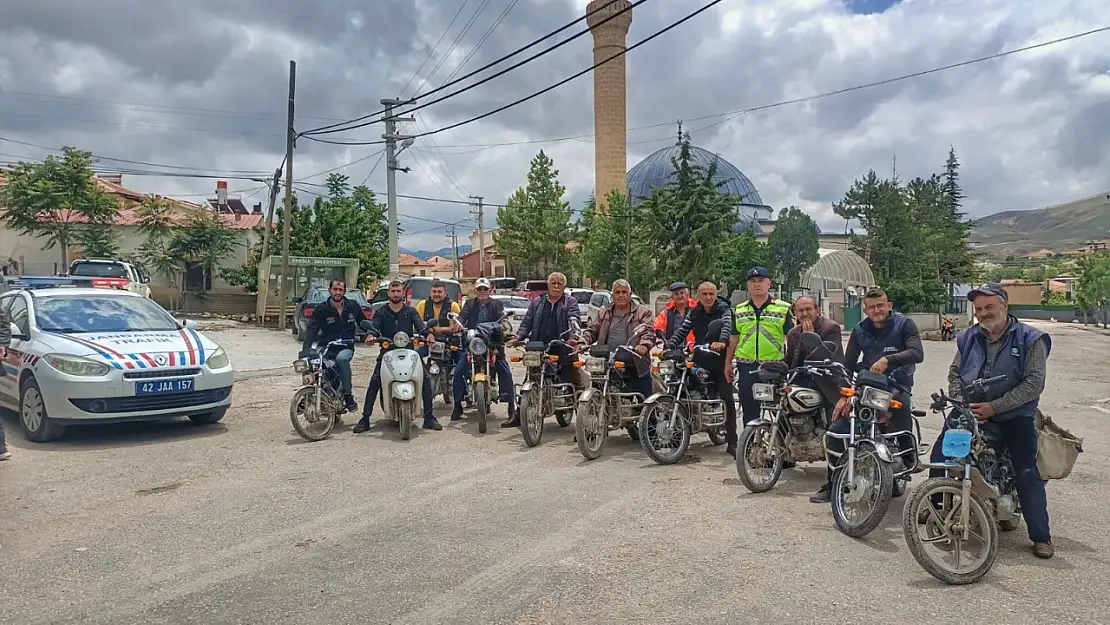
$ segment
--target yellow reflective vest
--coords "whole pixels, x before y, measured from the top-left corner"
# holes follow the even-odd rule
[[[785,324],[790,313],[790,305],[772,299],[758,312],[749,300],[737,305],[734,312],[734,320],[736,331],[739,337],[734,357],[744,362],[763,362],[781,360],[785,357]]]

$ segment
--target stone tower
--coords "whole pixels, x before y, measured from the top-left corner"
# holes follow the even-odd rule
[[[595,161],[595,197],[598,209],[605,210],[609,193],[614,189],[627,194],[627,133],[626,56],[621,55],[594,69]],[[627,34],[632,21],[631,2],[627,0],[592,0],[587,7],[587,20],[594,42],[593,52],[594,64],[604,61],[625,50]],[[621,10],[625,12],[604,23],[602,21]]]

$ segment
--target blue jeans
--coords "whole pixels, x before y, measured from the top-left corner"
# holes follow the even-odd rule
[[[347,348],[338,352],[335,357],[335,367],[341,383],[341,391],[344,395],[348,395],[352,394],[352,373],[351,364],[354,354],[353,349]]]
[[[1037,442],[1034,418],[1016,417],[1007,421],[993,422],[1000,430],[1016,474],[1016,485],[1024,519],[1026,523],[1030,540],[1034,542],[1050,542],[1050,531],[1046,489],[1037,466]],[[933,447],[930,457],[930,462],[943,462],[942,444],[943,430]],[[945,471],[931,468],[930,477],[947,475]]]
[[[6,442],[4,427],[3,420],[4,419],[0,418],[0,454],[5,450]]]
[[[515,415],[515,400],[512,375],[509,364],[503,355],[499,354],[495,361],[499,400],[507,403],[510,418]],[[460,403],[465,395],[470,377],[470,369],[469,362],[465,359],[461,359],[455,367],[453,382],[453,396],[456,414],[461,410]]]

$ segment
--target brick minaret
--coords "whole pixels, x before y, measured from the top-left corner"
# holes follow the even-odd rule
[[[622,55],[607,62],[593,71],[595,128],[595,196],[598,208],[604,210],[609,193],[615,189],[627,194],[627,133],[626,56]],[[593,54],[595,64],[610,58],[625,49],[627,35],[632,19],[629,0],[592,0],[587,7],[587,20],[594,42]],[[598,23],[621,10],[625,12],[603,24]]]

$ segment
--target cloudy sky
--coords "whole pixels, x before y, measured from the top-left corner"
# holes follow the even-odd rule
[[[894,155],[901,176],[927,175],[941,166],[951,144],[960,156],[971,215],[1039,207],[1110,191],[1110,33],[906,81],[738,116],[732,112],[886,79],[1110,25],[1110,4],[1102,0],[909,0],[891,5],[891,0],[725,0],[715,8],[628,54],[629,165],[675,141],[674,120],[683,119],[696,144],[719,153],[745,172],[771,206],[800,205],[826,229],[843,229],[829,207],[868,168],[889,173]],[[199,173],[272,172],[283,158],[288,60],[297,60],[297,130],[376,112],[380,98],[427,92],[581,16],[586,0],[237,0],[0,1],[0,137],[51,147],[74,145],[106,157],[153,163],[158,167],[102,161],[101,166]],[[587,75],[544,96],[484,120],[420,140],[400,158],[412,173],[397,175],[402,194],[459,200],[478,194],[497,204],[524,182],[529,160],[541,148],[554,157],[570,199],[578,208],[593,188],[592,81]],[[587,34],[535,62],[457,97],[421,110],[407,132],[426,132],[487,112],[590,66],[592,42]],[[348,163],[341,171],[384,193],[385,177],[377,146],[339,146],[299,141],[293,175],[307,191],[326,177],[310,175]],[[473,226],[465,205],[401,199],[405,247],[435,249],[446,244],[444,222],[459,222],[460,232]],[[634,14],[630,45],[705,4],[709,0],[647,0]],[[215,187],[211,179],[128,175],[124,185],[143,191],[200,199]],[[0,140],[0,161],[45,157],[49,151]],[[258,182],[232,180],[249,204],[266,199]],[[381,125],[328,137],[346,140],[378,140]]]

